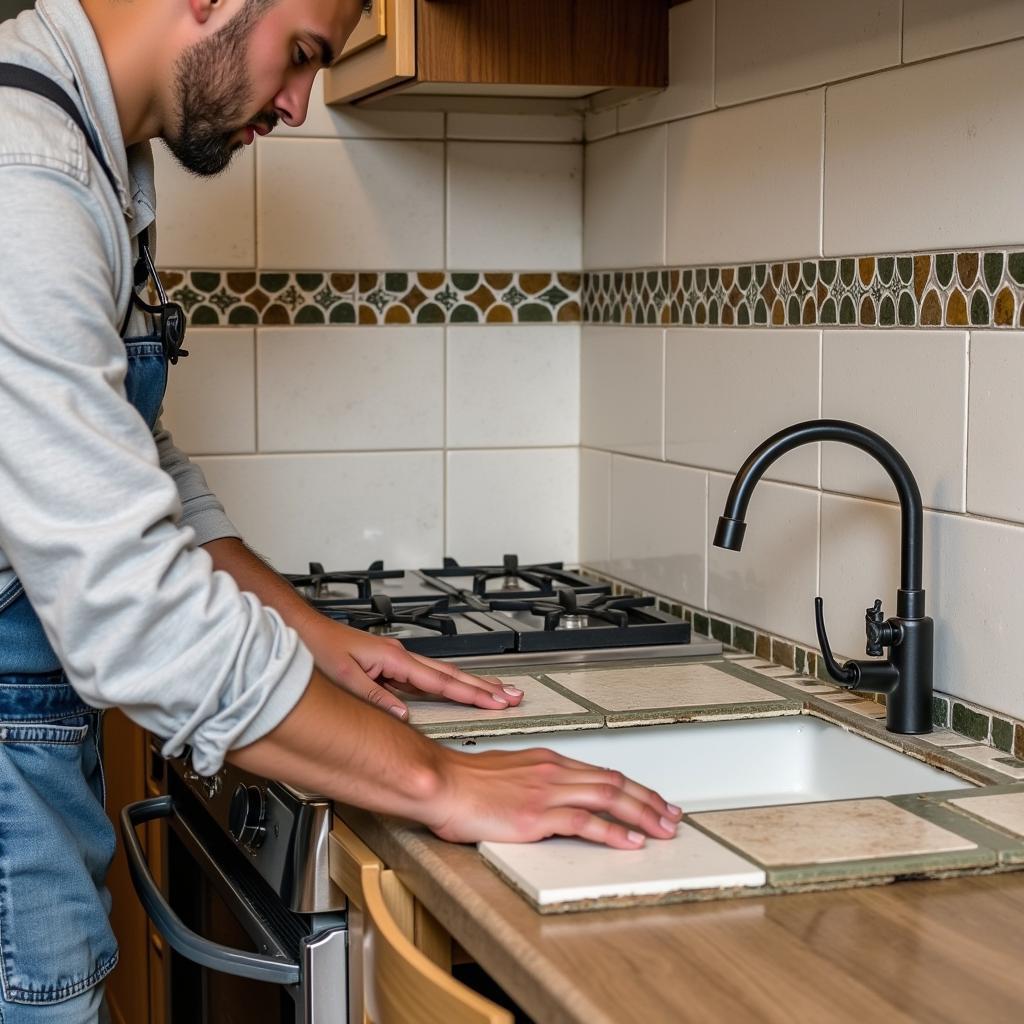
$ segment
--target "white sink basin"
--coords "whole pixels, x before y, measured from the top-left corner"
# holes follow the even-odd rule
[[[795,716],[719,723],[696,723],[444,741],[446,746],[476,752],[546,747],[573,758],[620,771],[689,811],[793,803],[971,788],[973,784],[814,717]]]

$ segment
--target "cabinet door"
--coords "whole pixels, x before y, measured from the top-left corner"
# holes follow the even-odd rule
[[[373,6],[350,39],[339,62],[324,74],[324,97],[327,104],[347,102],[384,89],[416,76],[416,19],[415,0],[373,0]]]

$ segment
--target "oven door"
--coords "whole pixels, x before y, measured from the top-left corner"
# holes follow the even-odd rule
[[[343,915],[295,915],[244,861],[244,856],[188,807],[188,794],[147,799],[124,807],[120,820],[132,881],[145,910],[174,953],[170,969],[170,1024],[347,1024],[348,1018],[348,935]],[[163,893],[154,880],[135,830],[138,825],[159,818],[167,821],[168,894]]]

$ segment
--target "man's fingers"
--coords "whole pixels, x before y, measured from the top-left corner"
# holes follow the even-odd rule
[[[678,823],[660,814],[650,804],[627,793],[620,787],[609,783],[584,785],[560,785],[552,787],[551,798],[552,806],[582,808],[595,813],[607,813],[629,826],[642,830],[654,838],[668,839],[676,834]]]
[[[637,850],[645,845],[645,837],[642,832],[628,828],[624,825],[603,819],[588,811],[576,808],[558,808],[547,812],[542,822],[545,836],[558,835],[582,838],[614,848],[625,850]]]
[[[409,652],[409,656],[429,671],[433,671],[456,681],[482,689],[506,701],[510,704],[517,704],[521,701],[523,694],[522,690],[516,687],[502,683],[500,679],[493,677],[477,676],[464,672],[454,665]]]
[[[521,692],[512,693],[503,689],[500,685],[469,677],[469,682],[451,675],[429,662],[425,663],[415,657],[404,666],[386,665],[385,675],[391,680],[412,685],[422,692],[438,695],[457,702],[492,710],[500,710],[519,703],[522,697]]]

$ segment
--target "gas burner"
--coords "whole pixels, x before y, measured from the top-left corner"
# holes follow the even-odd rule
[[[370,600],[370,610],[351,608],[347,610],[348,623],[356,628],[380,635],[402,638],[418,635],[409,629],[401,630],[401,626],[414,626],[439,633],[444,636],[455,636],[458,631],[449,611],[449,599],[443,598],[427,606],[403,606],[401,611],[395,609],[390,599],[383,595],[375,595]]]
[[[375,561],[365,571],[337,571],[327,572],[321,562],[309,562],[309,574],[284,574],[286,579],[296,588],[308,592],[307,596],[314,600],[332,596],[329,588],[331,584],[348,584],[356,587],[355,599],[368,600],[372,597],[372,580],[401,579],[406,574],[400,570],[385,571],[383,561]]]
[[[462,566],[453,559],[445,557],[443,568],[420,570],[424,576],[442,586],[463,594],[471,594],[484,599],[508,597],[513,598],[554,597],[558,588],[567,588],[581,593],[608,594],[610,588],[567,570],[561,562],[521,565],[517,554],[506,554],[501,565],[479,566]]]
[[[543,630],[582,629],[606,623],[616,627],[627,628],[630,624],[629,609],[650,607],[655,603],[653,598],[624,598],[606,594],[586,600],[581,607],[576,591],[558,587],[555,599],[526,601],[499,599],[492,600],[489,605],[492,610],[527,611],[536,616],[543,617]]]
[[[309,574],[285,576],[310,603],[319,608],[325,601],[329,604],[366,602],[375,596],[385,596],[396,602],[423,604],[432,603],[451,594],[452,590],[442,584],[426,579],[416,571],[385,570],[383,561],[375,561],[367,570],[326,572],[321,562],[311,562]]]

